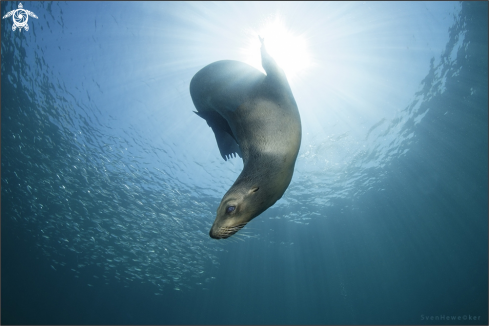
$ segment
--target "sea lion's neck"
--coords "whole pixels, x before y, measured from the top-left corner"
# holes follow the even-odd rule
[[[260,188],[261,192],[268,193],[267,200],[269,205],[273,205],[278,199],[280,199],[290,183],[293,174],[296,157],[290,157],[286,154],[281,155],[257,153],[248,153],[244,152],[243,156],[245,163],[242,171],[235,182],[232,187],[233,190],[240,189],[244,191],[257,187]]]
[[[244,102],[233,114],[233,118],[228,120],[239,145],[244,164],[243,170],[230,190],[237,191],[258,187],[265,192],[273,195],[270,199],[272,204],[283,195],[291,180],[301,141],[301,128],[299,114],[295,103],[289,103],[290,109],[285,105],[281,105],[266,98],[256,98],[251,102]]]

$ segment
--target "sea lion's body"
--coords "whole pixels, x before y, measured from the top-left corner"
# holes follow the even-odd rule
[[[301,141],[301,125],[299,111],[284,72],[268,54],[262,44],[262,63],[267,75],[250,66],[240,62],[226,60],[213,63],[200,70],[193,78],[190,85],[190,91],[198,115],[205,119],[215,134],[219,149],[224,159],[236,153],[243,158],[244,166],[243,170],[233,185],[224,196],[218,209],[216,218],[209,235],[214,238],[226,238],[235,233],[249,221],[263,212],[281,198],[291,180]]]

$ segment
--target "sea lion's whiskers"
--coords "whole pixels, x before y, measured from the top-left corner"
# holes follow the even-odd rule
[[[246,223],[242,223],[235,226],[227,227],[222,227],[218,230],[218,234],[221,239],[229,238],[230,237],[235,234],[240,230],[246,225]]]
[[[247,230],[247,229],[246,230],[242,230],[238,233],[240,234],[245,235],[250,235],[252,234],[252,230]]]
[[[236,234],[233,238],[233,239],[238,240],[242,242],[246,241],[242,238],[244,237],[241,237],[241,234]]]
[[[255,239],[259,237],[257,235],[253,235],[240,233],[240,234],[236,236],[238,236],[242,239],[247,239],[245,240],[251,239]]]
[[[240,240],[241,241],[245,241],[246,239],[253,238],[253,236],[251,236],[248,234],[240,232],[241,233],[237,233],[233,236],[236,238]]]
[[[230,241],[231,241],[235,243],[239,242],[240,239],[238,237],[234,236],[232,237],[230,237]]]

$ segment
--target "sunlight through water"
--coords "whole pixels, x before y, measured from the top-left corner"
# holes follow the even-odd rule
[[[311,65],[311,61],[308,47],[306,39],[303,35],[299,35],[286,26],[285,19],[278,14],[265,19],[258,30],[250,30],[247,42],[247,47],[243,50],[245,54],[247,63],[260,70],[264,71],[261,64],[260,45],[258,35],[264,38],[267,50],[270,54],[277,62],[279,66],[283,68],[289,80],[293,80],[298,75],[305,72]]]
[[[25,6],[40,18],[29,22],[30,30],[12,33],[12,19],[2,21],[2,170],[1,181],[3,242],[11,260],[4,264],[13,276],[18,262],[35,262],[41,274],[93,292],[110,287],[118,294],[120,289],[146,289],[158,299],[208,292],[233,303],[229,295],[267,291],[253,296],[267,304],[276,302],[272,292],[283,289],[288,272],[295,287],[284,300],[310,296],[301,289],[316,289],[316,279],[307,266],[320,263],[319,271],[331,272],[323,298],[344,302],[365,301],[355,293],[354,281],[342,269],[347,261],[356,273],[360,256],[365,266],[378,265],[392,276],[405,269],[402,253],[413,238],[400,232],[407,226],[414,230],[430,220],[409,211],[428,203],[411,204],[412,198],[433,196],[453,184],[453,199],[476,192],[447,181],[437,167],[460,157],[460,167],[446,168],[456,179],[471,180],[463,167],[482,160],[465,154],[466,147],[476,152],[473,139],[454,136],[471,133],[486,141],[487,129],[475,129],[488,113],[475,105],[488,93],[472,71],[487,54],[478,55],[460,3],[444,2],[189,2],[32,2]],[[242,61],[262,71],[259,36],[263,37],[268,52],[284,70],[301,114],[302,140],[292,181],[281,199],[229,240],[216,242],[208,235],[220,201],[244,168],[240,157],[222,160],[212,128],[196,114],[189,90],[190,80],[202,68],[220,60]],[[446,200],[426,214],[441,216],[417,235],[429,230],[438,237]],[[392,254],[399,266],[385,268],[382,253]],[[312,323],[354,323],[360,320],[314,319]],[[3,14],[17,9],[18,3],[2,2]],[[398,237],[405,239],[395,248],[386,239]],[[182,320],[154,320],[146,324],[178,323]],[[105,324],[85,319],[74,324]],[[481,118],[469,116],[478,110],[487,114]],[[275,268],[284,270],[284,274],[267,273]],[[233,322],[215,319],[209,324]],[[255,277],[262,267],[264,278]],[[118,320],[117,324],[132,324],[127,320]],[[24,293],[11,286],[11,293]],[[253,325],[257,320],[239,320]],[[433,153],[437,159],[423,160]],[[27,295],[19,296],[18,307]],[[305,323],[289,318],[288,323]],[[372,265],[371,256],[381,262]],[[24,277],[12,278],[22,284]],[[242,305],[231,311],[241,313]]]

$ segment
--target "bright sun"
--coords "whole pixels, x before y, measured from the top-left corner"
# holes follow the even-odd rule
[[[247,63],[263,71],[261,64],[261,58],[259,49],[261,45],[258,36],[259,35],[264,38],[267,50],[272,57],[276,60],[278,64],[285,72],[290,81],[305,70],[311,63],[310,57],[308,53],[306,41],[301,35],[296,35],[287,29],[280,17],[276,17],[264,23],[260,29],[251,32],[249,37],[247,49],[244,49]]]

